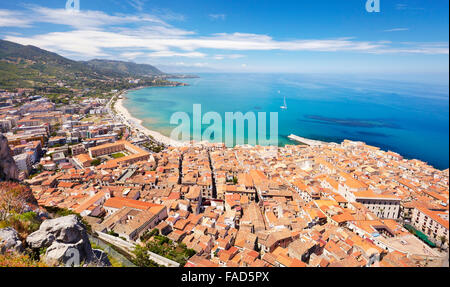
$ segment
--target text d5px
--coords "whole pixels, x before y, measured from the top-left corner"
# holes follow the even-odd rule
[[[269,272],[226,272],[225,276],[226,282],[269,282]]]

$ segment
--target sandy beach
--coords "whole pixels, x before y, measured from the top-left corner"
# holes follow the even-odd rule
[[[137,129],[145,135],[153,137],[155,141],[156,141],[167,146],[180,147],[185,146],[190,144],[188,143],[183,143],[179,141],[174,140],[156,131],[153,131],[147,128],[142,125],[143,121],[132,116],[129,112],[123,105],[125,94],[132,90],[129,90],[120,94],[114,108],[117,113],[122,119],[124,123],[134,129]],[[324,144],[324,142],[317,141],[299,137],[295,135],[290,135],[289,138],[293,140],[298,142],[302,142],[308,145],[315,145]]]
[[[177,141],[165,136],[158,132],[154,131],[148,129],[142,125],[142,121],[132,116],[129,112],[123,105],[123,98],[121,99],[119,98],[116,103],[114,107],[115,111],[125,120],[125,124],[132,127],[132,128],[137,129],[145,135],[153,137],[155,141],[156,141],[168,146],[179,147],[186,145],[184,143]],[[121,94],[122,98],[125,93]]]

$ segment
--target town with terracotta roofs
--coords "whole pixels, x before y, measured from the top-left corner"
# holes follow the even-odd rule
[[[341,143],[324,143],[316,145],[289,145],[277,148],[260,146],[237,146],[230,149],[219,143],[193,142],[177,147],[165,145],[142,133],[120,117],[114,109],[116,96],[107,99],[83,98],[76,104],[57,106],[47,98],[38,96],[29,97],[26,92],[12,93],[4,91],[0,93],[0,128],[18,170],[17,178],[30,188],[40,208],[63,210],[79,215],[90,228],[91,236],[112,246],[136,265],[147,266],[216,267],[421,267],[448,266],[449,214],[449,170],[438,170],[422,161],[405,159],[401,155],[359,142],[345,140]]]

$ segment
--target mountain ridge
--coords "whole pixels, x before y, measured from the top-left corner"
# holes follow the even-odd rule
[[[154,76],[161,75],[165,74],[155,67],[151,65],[147,64],[140,64],[132,62],[120,61],[116,60],[100,59],[92,59],[92,60],[81,62],[98,70],[106,72],[118,72],[132,76]]]
[[[67,80],[76,80],[79,78],[85,78],[103,80],[108,80],[112,78],[141,77],[150,77],[167,75],[152,65],[121,61],[95,59],[88,61],[77,61],[66,58],[56,53],[48,51],[32,45],[24,45],[0,39],[0,87],[24,86],[25,87],[34,86],[38,83],[44,85],[50,81]]]

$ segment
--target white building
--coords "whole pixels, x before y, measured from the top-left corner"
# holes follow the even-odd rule
[[[393,219],[395,220],[399,218],[400,214],[400,205],[401,199],[394,196],[381,194],[377,194],[371,191],[367,191],[365,192],[360,192],[354,193],[355,201],[361,203],[366,207],[372,212],[380,218],[387,219]]]
[[[449,215],[448,210],[445,212],[433,211],[426,208],[422,206],[416,205],[413,211],[412,218],[412,223],[415,228],[421,231],[428,236],[428,238],[439,246],[442,244],[444,248],[448,248],[449,238]],[[441,241],[445,238],[444,242]]]
[[[14,156],[14,159],[19,170],[22,171],[23,171],[28,174],[31,170],[32,166],[32,163],[30,155],[27,153],[24,153]]]

